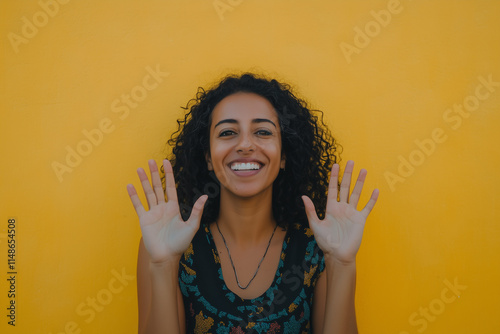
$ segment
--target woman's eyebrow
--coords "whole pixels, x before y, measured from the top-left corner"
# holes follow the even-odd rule
[[[268,119],[262,118],[257,118],[252,120],[252,123],[259,123],[266,122],[271,123],[276,129],[276,127],[275,123]],[[225,119],[220,121],[213,127],[215,128],[219,125],[226,123],[236,124],[239,122],[235,119]]]

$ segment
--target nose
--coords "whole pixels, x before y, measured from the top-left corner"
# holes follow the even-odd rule
[[[255,149],[255,144],[252,139],[251,134],[245,134],[241,133],[236,148],[237,152],[242,152],[240,153],[249,152],[253,152]]]

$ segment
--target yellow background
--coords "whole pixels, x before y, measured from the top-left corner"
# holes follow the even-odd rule
[[[135,278],[136,251],[141,230],[125,189],[127,182],[137,184],[136,167],[146,167],[148,158],[163,159],[166,143],[187,101],[194,96],[197,86],[207,86],[228,72],[258,71],[293,84],[301,96],[322,111],[344,149],[342,163],[351,159],[369,171],[366,188],[380,188],[380,199],[368,222],[358,260],[357,314],[361,333],[499,333],[500,237],[498,196],[500,159],[499,134],[500,87],[480,88],[481,95],[490,92],[459,126],[444,119],[448,109],[474,99],[480,77],[500,82],[500,2],[491,0],[400,0],[361,1],[219,0],[228,7],[216,9],[213,0],[169,1],[73,1],[48,8],[54,17],[42,13],[42,4],[54,1],[9,1],[0,2],[1,69],[0,260],[2,270],[0,287],[1,333],[134,333],[137,321]],[[7,325],[7,218],[17,218],[17,316],[15,328]],[[107,118],[109,130],[77,166],[57,177],[53,163],[66,164],[67,146],[73,149],[86,138],[82,132],[98,128]],[[126,116],[112,109],[113,102],[134,90],[139,95],[148,67],[170,73]],[[391,186],[386,175],[397,175],[401,158],[411,158],[421,164]],[[442,139],[428,155],[419,154],[416,142],[430,139],[435,128],[442,129]],[[91,319],[87,302],[98,297],[107,302]],[[389,8],[395,12],[382,26],[373,16]],[[446,289],[445,280],[462,286],[460,299]],[[24,29],[29,38],[23,37],[23,24],[38,21],[37,33]],[[370,29],[369,43],[356,35],[356,29]],[[341,50],[346,44],[357,47],[357,52],[347,55]],[[434,310],[427,319],[419,313],[430,307]],[[123,283],[114,278],[116,273],[126,273]]]

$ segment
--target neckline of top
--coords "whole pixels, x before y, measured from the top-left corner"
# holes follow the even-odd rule
[[[218,279],[222,282],[223,288],[240,300],[243,303],[247,303],[252,304],[262,299],[272,290],[278,285],[277,279],[281,276],[281,270],[284,266],[284,262],[286,257],[286,249],[289,241],[290,233],[290,227],[287,230],[282,244],[278,266],[271,284],[260,296],[250,299],[245,299],[241,297],[227,286],[225,280],[219,275]],[[208,237],[208,241],[210,246],[213,250],[215,255],[219,258],[219,262],[217,263],[214,258],[214,263],[217,267],[217,271],[223,272],[222,271],[219,254],[212,234],[208,225],[204,227]]]

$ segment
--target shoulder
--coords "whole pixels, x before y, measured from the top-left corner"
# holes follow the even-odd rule
[[[201,225],[188,247],[180,258],[179,265],[179,278],[180,288],[183,295],[187,295],[188,287],[197,286],[197,281],[198,273],[206,263],[209,263],[206,258],[207,251],[210,246],[208,241],[207,243],[208,229],[203,225]]]
[[[289,231],[290,241],[300,245],[304,245],[309,252],[314,251],[312,250],[317,250],[321,251],[318,246],[314,237],[312,230],[307,226],[303,224],[299,223],[294,223],[289,226]]]
[[[183,254],[181,258],[181,263],[186,262],[192,265],[193,259],[195,254],[202,253],[205,251],[205,248],[209,247],[209,230],[207,225],[201,225],[192,240],[189,246]]]
[[[217,264],[219,264],[220,260],[208,225],[202,224],[192,240],[189,246],[180,258],[180,266],[184,268],[189,267],[191,272],[199,270],[203,271],[207,270],[212,271],[217,268]]]
[[[323,252],[319,247],[314,237],[314,235],[311,229],[303,224],[295,223],[290,226],[289,229],[287,256],[290,256],[289,260],[293,263],[293,265],[302,267],[305,277],[304,283],[312,284],[314,286],[319,275],[324,271],[325,265]]]

